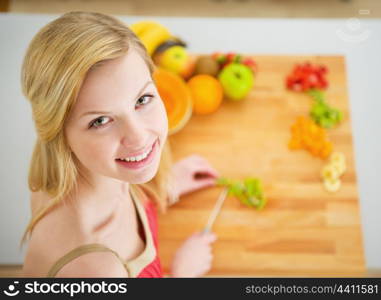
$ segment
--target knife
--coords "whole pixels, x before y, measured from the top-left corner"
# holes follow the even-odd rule
[[[206,225],[203,230],[203,233],[206,233],[210,231],[212,226],[213,225],[216,218],[220,211],[225,199],[227,195],[228,189],[226,186],[223,191],[220,194],[210,215]]]

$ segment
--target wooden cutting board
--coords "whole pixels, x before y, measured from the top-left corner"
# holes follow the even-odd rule
[[[257,211],[242,204],[231,195],[227,198],[212,229],[219,238],[213,245],[213,265],[207,276],[359,276],[365,275],[365,266],[354,156],[345,62],[345,58],[341,56],[253,56],[259,68],[254,87],[246,99],[240,102],[232,102],[226,99],[217,112],[207,116],[194,115],[183,129],[169,138],[175,162],[191,154],[198,154],[206,158],[222,176],[239,180],[249,176],[260,177],[269,202],[263,211]],[[286,90],[284,82],[296,63],[306,62],[326,65],[330,71],[327,76],[330,86],[326,93],[327,102],[344,112],[344,120],[338,128],[328,130],[328,135],[334,146],[334,150],[343,152],[347,160],[347,171],[342,177],[342,186],[339,192],[333,194],[324,190],[320,176],[320,171],[325,162],[303,150],[292,151],[287,148],[291,126],[299,115],[308,116],[313,100],[307,95]],[[165,273],[169,272],[170,263],[176,250],[187,237],[203,228],[222,188],[216,186],[196,191],[181,197],[179,202],[171,207],[167,213],[159,216],[159,252]]]

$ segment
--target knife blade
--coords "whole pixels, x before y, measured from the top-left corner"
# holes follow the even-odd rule
[[[216,218],[220,211],[225,199],[227,195],[228,189],[226,186],[222,192],[221,192],[209,217],[206,225],[203,230],[203,233],[209,232],[210,231],[212,226],[214,223]]]

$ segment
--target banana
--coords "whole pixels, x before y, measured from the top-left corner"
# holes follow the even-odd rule
[[[325,179],[324,181],[324,185],[327,191],[331,192],[335,192],[338,191],[341,185],[341,181],[340,178],[337,178],[333,180],[329,179]]]
[[[339,152],[333,152],[330,157],[330,162],[332,163],[345,164],[345,157],[343,153]]]
[[[338,176],[341,176],[346,170],[346,165],[344,161],[338,161],[331,163],[331,164],[333,168],[335,168],[338,173]]]
[[[340,152],[335,152],[331,154],[330,159],[331,164],[333,164],[336,168],[338,171],[340,176],[345,172],[346,168],[346,162],[344,154]]]
[[[157,22],[151,21],[140,21],[130,25],[129,27],[137,36],[141,36],[144,32],[146,32],[151,29],[157,26],[158,24]]]
[[[159,23],[152,21],[140,21],[142,22],[135,23],[130,26],[131,30],[137,35],[142,42],[146,48],[149,55],[151,56],[156,48],[162,43],[167,40],[172,36],[168,29],[164,26]]]
[[[156,48],[162,43],[171,37],[171,35],[168,30],[164,28],[157,27],[142,35],[141,39],[143,43],[146,47],[149,55],[152,56],[153,53]]]
[[[322,168],[321,172],[321,176],[323,179],[324,186],[327,191],[332,192],[339,190],[341,183],[340,176],[345,172],[346,168],[346,162],[344,154],[340,152],[335,152],[330,155],[329,163]]]
[[[327,179],[333,180],[339,177],[339,173],[336,167],[337,166],[335,166],[331,164],[328,164],[324,166],[322,170],[321,175],[324,180]]]

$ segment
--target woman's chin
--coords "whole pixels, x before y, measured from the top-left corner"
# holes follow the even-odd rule
[[[152,171],[144,172],[141,173],[137,172],[136,173],[134,176],[124,176],[123,181],[125,181],[131,184],[141,184],[146,183],[152,180],[156,174],[157,173],[157,169],[155,168],[154,167]]]

